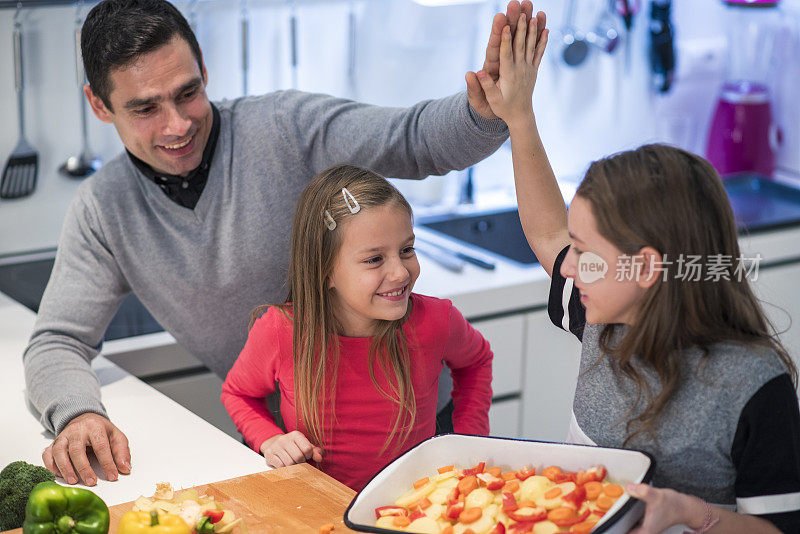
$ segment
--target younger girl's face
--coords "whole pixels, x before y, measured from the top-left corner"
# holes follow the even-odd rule
[[[638,305],[650,284],[644,280],[645,273],[632,272],[621,251],[598,232],[596,223],[589,201],[577,195],[571,202],[568,215],[568,223],[572,244],[561,266],[561,276],[573,279],[575,287],[580,291],[581,301],[586,310],[587,323],[596,324],[621,323],[632,324]]]
[[[334,313],[344,329],[342,335],[353,337],[369,337],[373,335],[376,320],[398,320],[404,316],[408,306],[410,293],[421,270],[414,250],[414,237],[411,217],[404,209],[392,204],[362,210],[341,225],[342,241],[329,282],[329,290],[333,291]]]

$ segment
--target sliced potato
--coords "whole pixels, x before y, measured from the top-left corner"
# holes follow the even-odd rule
[[[436,489],[436,485],[432,482],[429,482],[418,489],[410,491],[396,501],[394,505],[406,507],[428,495]]]
[[[434,503],[427,508],[423,511],[427,517],[434,518],[432,519],[437,519],[441,517],[442,513],[446,510],[446,506],[444,504]]]
[[[459,480],[454,477],[450,477],[436,483],[437,488],[442,488],[451,489],[457,486]]]
[[[139,496],[134,503],[133,510],[136,511],[140,511],[149,512],[156,508],[153,500],[143,496]]]
[[[564,500],[559,496],[552,499],[546,499],[543,495],[534,501],[536,505],[540,507],[544,507],[545,509],[550,510],[563,506]]]
[[[470,508],[477,507],[482,509],[486,507],[494,501],[494,494],[489,490],[485,488],[479,488],[470,492],[465,499],[465,507]]]
[[[425,534],[439,534],[440,530],[439,526],[435,519],[428,517],[422,517],[415,520],[404,529],[408,532],[411,532]]]
[[[447,472],[438,474],[431,479],[438,484],[443,481],[450,479],[454,479],[456,476],[456,470],[452,470]]]
[[[179,503],[184,501],[191,500],[199,503],[200,496],[198,491],[194,488],[189,489],[182,492],[173,499],[173,501]]]
[[[550,487],[550,481],[545,476],[535,475],[526,479],[520,486],[518,500],[526,500],[533,501],[542,496]]]
[[[376,523],[376,527],[390,529],[397,529],[397,527],[393,525],[394,516],[385,516],[377,519]]]
[[[534,524],[533,534],[553,534],[561,532],[560,528],[552,522],[547,520]]]
[[[234,527],[243,521],[241,518],[239,518],[221,527],[216,524],[214,530],[215,534],[226,534],[232,531]]]
[[[432,503],[437,504],[442,504],[446,502],[449,495],[451,491],[451,488],[443,488],[439,487],[429,494],[427,497]]]
[[[463,526],[472,530],[476,534],[484,534],[488,532],[496,523],[496,522],[493,518],[486,515],[482,515],[480,519],[470,524]],[[460,534],[458,528],[459,524],[454,527],[454,534]]]

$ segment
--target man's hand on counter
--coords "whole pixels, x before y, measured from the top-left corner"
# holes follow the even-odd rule
[[[127,437],[116,426],[103,416],[92,413],[86,413],[72,419],[42,455],[45,466],[58,477],[62,477],[69,485],[78,483],[78,475],[85,486],[94,486],[97,482],[95,473],[88,460],[87,449],[91,447],[102,469],[106,479],[110,481],[116,481],[119,474],[130,474],[131,457]]]

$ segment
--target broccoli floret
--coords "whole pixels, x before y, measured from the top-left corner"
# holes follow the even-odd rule
[[[30,493],[34,486],[40,482],[47,481],[54,481],[55,477],[51,472],[42,467],[33,465],[23,461],[18,461],[8,464],[0,473],[0,532],[21,527],[24,521],[26,504]]]

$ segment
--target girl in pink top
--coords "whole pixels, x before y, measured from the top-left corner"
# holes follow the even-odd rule
[[[247,443],[275,468],[311,460],[326,473],[354,489],[361,489],[379,469],[410,447],[434,434],[439,374],[445,364],[452,370],[454,404],[453,423],[456,433],[488,434],[492,353],[487,342],[448,301],[411,293],[421,268],[415,255],[411,207],[390,182],[370,171],[340,164],[318,174],[303,191],[295,213],[289,274],[290,290],[286,304],[257,308],[252,325],[246,345],[223,384],[221,400]],[[280,385],[282,414],[287,432],[281,431],[266,408],[265,398],[275,391],[276,383]]]

